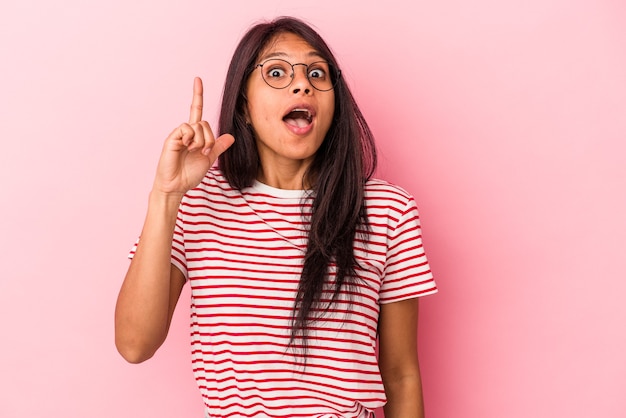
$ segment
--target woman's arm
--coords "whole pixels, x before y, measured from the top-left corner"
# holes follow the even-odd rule
[[[171,132],[165,141],[158,165],[152,191],[149,198],[148,211],[139,243],[119,294],[115,314],[115,341],[117,349],[126,360],[133,363],[141,362],[151,358],[166,338],[175,306],[182,290],[184,279],[182,272],[171,265],[171,247],[178,208],[185,193],[198,185],[219,155],[232,145],[234,138],[226,133],[215,140],[208,122],[202,120],[203,102],[203,88],[201,79],[195,78],[189,123],[184,123]]]
[[[115,313],[115,341],[117,349],[126,360],[132,363],[139,363],[151,358],[165,340],[175,307],[185,282],[184,277],[180,270],[172,265],[170,255],[175,221],[179,203],[175,200],[152,191],[147,215],[140,241],[125,278],[118,297]]]
[[[417,350],[418,299],[415,298],[382,305],[379,321],[379,363],[387,398],[387,403],[384,408],[385,418],[424,418],[424,411],[421,381]]]

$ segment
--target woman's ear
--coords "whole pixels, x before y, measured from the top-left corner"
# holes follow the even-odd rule
[[[247,125],[250,126],[251,124],[251,120],[249,114],[247,103],[243,105],[243,108],[244,118]]]

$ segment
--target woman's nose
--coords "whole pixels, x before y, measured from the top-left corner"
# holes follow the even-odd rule
[[[308,67],[304,64],[294,64],[293,73],[293,80],[291,86],[292,92],[295,93],[302,91],[306,94],[309,94],[312,90],[312,86],[307,76]],[[296,67],[302,67],[300,68]]]

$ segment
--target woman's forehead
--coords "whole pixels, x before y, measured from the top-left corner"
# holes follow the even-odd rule
[[[259,55],[259,59],[262,60],[270,58],[288,58],[296,56],[301,57],[323,58],[321,54],[303,38],[299,35],[288,32],[283,32],[275,35],[270,39],[265,47],[261,51]]]

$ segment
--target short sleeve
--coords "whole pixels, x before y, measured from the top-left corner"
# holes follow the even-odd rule
[[[180,210],[179,210],[175,226],[173,237],[171,253],[171,264],[178,268],[183,274],[186,281],[188,278],[187,263],[185,254],[183,220]],[[134,256],[141,239],[142,238],[138,238],[129,253],[128,258],[132,259]]]
[[[409,198],[404,211],[402,211],[395,226],[391,225],[388,237],[387,255],[380,293],[380,303],[385,304],[436,293],[437,289],[423,246],[421,229],[417,206],[413,198]]]
[[[188,280],[188,275],[186,255],[184,241],[184,235],[183,222],[180,211],[179,212],[175,226],[172,245],[171,258],[171,263],[180,270],[183,274],[186,280]]]

